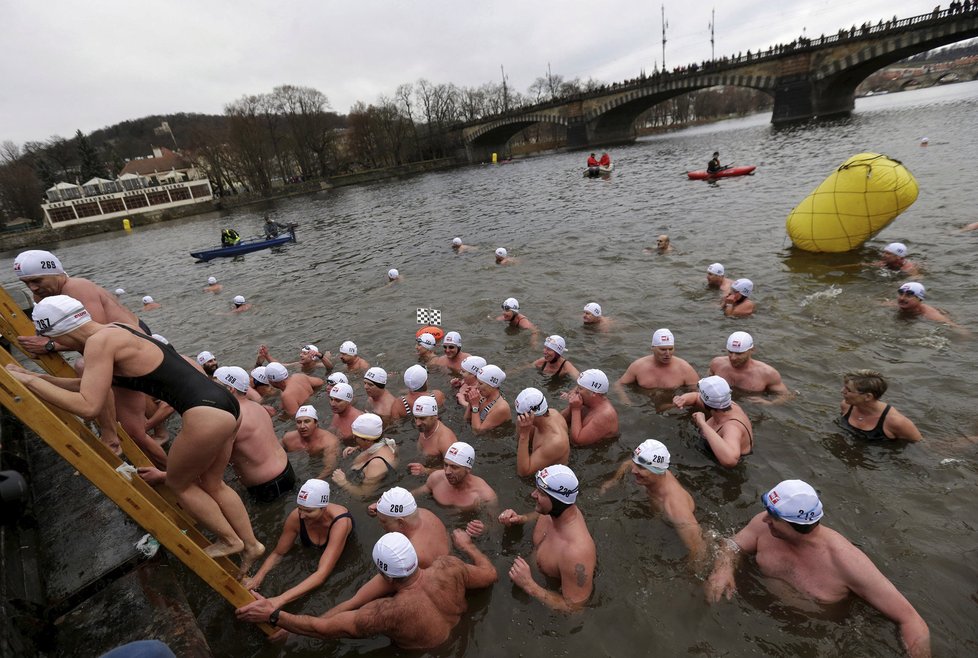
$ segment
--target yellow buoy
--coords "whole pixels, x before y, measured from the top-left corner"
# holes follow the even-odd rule
[[[131,231],[132,229],[131,222],[129,218],[125,218],[124,220],[123,218],[123,229],[126,231]]]
[[[492,164],[497,164],[498,162],[498,154],[494,151],[491,155],[491,160]]]
[[[857,248],[884,228],[915,201],[918,195],[918,186],[913,176],[900,162],[879,154],[863,153],[851,157],[823,182],[790,213],[786,222],[787,232],[796,247],[810,252],[846,252]]]

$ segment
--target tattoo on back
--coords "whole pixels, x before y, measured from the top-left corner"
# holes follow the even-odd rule
[[[587,574],[584,565],[580,563],[575,565],[576,582],[578,587],[584,587],[587,581]]]

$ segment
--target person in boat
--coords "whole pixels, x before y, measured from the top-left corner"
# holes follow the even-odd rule
[[[815,489],[802,480],[785,480],[762,496],[763,511],[755,515],[743,529],[722,544],[715,561],[713,571],[705,583],[706,599],[712,603],[732,599],[737,590],[735,575],[743,554],[754,556],[756,566],[762,575],[781,581],[803,596],[826,606],[856,595],[896,623],[908,654],[912,656],[931,656],[928,625],[907,600],[862,551],[837,532],[820,524],[823,514],[823,506]]]
[[[723,170],[724,168],[720,163],[719,156],[719,152],[714,152],[712,158],[709,162],[707,166],[707,173],[712,174],[716,173]]]
[[[221,231],[221,243],[222,247],[228,247],[236,245],[242,241],[239,234],[234,228],[226,228]]]
[[[279,236],[280,231],[289,229],[288,225],[277,222],[273,220],[266,214],[264,217],[264,224],[263,228],[266,239],[273,239]]]
[[[591,153],[587,160],[587,166],[589,169],[593,167],[599,167],[599,161],[595,158],[595,153]]]
[[[248,589],[257,590],[270,572],[292,548],[298,538],[303,547],[321,551],[316,570],[300,582],[278,595],[267,599],[274,607],[278,608],[307,594],[323,585],[333,571],[355,527],[353,518],[346,507],[330,502],[330,488],[328,482],[320,479],[310,479],[301,488],[296,500],[296,506],[286,518],[283,529],[275,548],[268,556],[254,577],[244,579],[242,584]]]
[[[598,164],[600,167],[607,168],[611,166],[611,160],[610,156],[607,152],[603,152]]]
[[[175,408],[182,418],[182,428],[173,440],[167,460],[167,483],[184,509],[215,535],[216,541],[204,550],[211,558],[242,552],[241,570],[246,571],[265,549],[255,536],[245,507],[238,494],[225,483],[223,478],[240,420],[240,409],[237,399],[227,390],[197,370],[174,350],[127,324],[95,322],[81,302],[65,294],[43,298],[33,309],[32,316],[38,334],[56,337],[69,349],[85,353],[86,365],[80,379],[58,378],[31,372],[13,364],[6,366],[12,375],[39,398],[83,418],[94,418],[107,402],[113,385],[135,391],[152,394]]]
[[[921,440],[922,436],[914,423],[890,405],[879,400],[888,388],[887,382],[879,372],[868,370],[856,370],[845,375],[840,406],[840,425],[853,435],[867,440],[900,439],[915,441]]]

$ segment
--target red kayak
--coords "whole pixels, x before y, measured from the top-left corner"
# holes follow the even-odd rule
[[[705,170],[689,171],[687,173],[688,178],[692,180],[699,180],[748,175],[752,174],[757,166],[735,166],[726,168],[714,173],[709,173]]]

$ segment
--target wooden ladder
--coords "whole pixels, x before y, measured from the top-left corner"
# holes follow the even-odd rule
[[[116,470],[124,462],[98,439],[90,429],[75,416],[40,399],[7,371],[6,365],[18,363],[9,352],[0,347],[0,403],[100,490],[215,591],[237,608],[256,599],[237,579],[238,567],[228,557],[212,558],[203,551],[210,543],[196,527],[194,521],[176,505],[173,493],[163,485],[160,493],[137,476],[127,477]],[[24,350],[17,339],[22,335],[34,335],[34,324],[4,289],[0,286],[0,334],[51,375],[74,378],[78,375],[58,353],[35,355]],[[118,432],[125,456],[133,466],[152,466],[150,460],[120,426]],[[258,625],[269,636],[277,630],[268,624]]]

